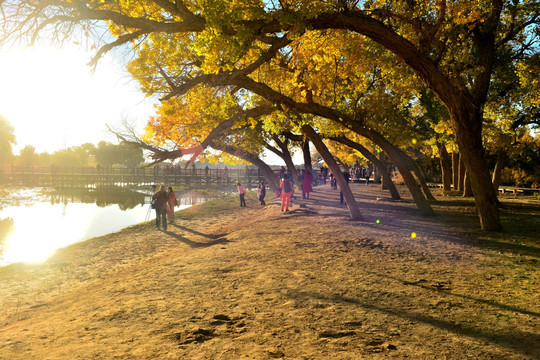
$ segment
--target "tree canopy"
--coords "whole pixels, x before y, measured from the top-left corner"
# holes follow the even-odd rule
[[[540,7],[537,0],[451,1],[368,1],[228,0],[198,1],[182,0],[124,1],[69,1],[39,2],[23,0],[2,2],[2,24],[5,31],[4,41],[25,38],[31,41],[44,37],[67,38],[77,26],[83,34],[103,34],[105,24],[109,44],[98,43],[93,65],[107,51],[117,46],[128,45],[137,57],[128,68],[149,95],[160,94],[163,100],[179,101],[183,108],[163,103],[163,112],[152,128],[173,129],[175,119],[184,129],[197,127],[201,134],[216,134],[215,129],[230,120],[230,128],[246,126],[246,117],[237,124],[232,112],[270,105],[275,113],[263,117],[260,129],[276,134],[292,126],[297,130],[317,124],[319,132],[325,132],[328,124],[339,125],[382,146],[397,162],[403,154],[389,145],[394,142],[399,145],[408,132],[398,130],[415,128],[403,114],[425,88],[436,95],[447,111],[449,127],[469,172],[482,228],[489,230],[501,229],[496,197],[486,160],[483,133],[486,104],[496,102],[495,90],[513,95],[516,124],[534,123],[537,116],[538,97],[532,91],[539,85],[531,76],[538,57]],[[195,137],[174,131],[177,144],[180,138],[186,148],[198,141]],[[163,140],[171,134],[154,131],[153,135]],[[203,91],[220,95],[201,99]],[[228,95],[232,106],[221,107]],[[207,99],[217,99],[219,106],[208,104]],[[252,130],[261,122],[253,119]],[[253,131],[243,133],[248,138],[254,135]]]

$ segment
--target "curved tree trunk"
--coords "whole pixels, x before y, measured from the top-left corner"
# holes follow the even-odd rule
[[[361,214],[357,203],[351,190],[346,181],[335,160],[319,136],[312,127],[308,125],[303,125],[302,129],[312,142],[319,153],[324,159],[330,170],[335,177],[341,189],[350,213],[351,219],[356,220],[365,220]]]
[[[397,148],[408,166],[416,176],[417,179],[427,199],[434,201],[436,200],[432,194],[426,180],[425,175],[416,162],[407,154],[401,149]]]
[[[279,188],[279,180],[278,178],[269,166],[256,155],[250,153],[245,150],[235,146],[222,144],[217,144],[213,143],[211,146],[216,149],[226,152],[232,155],[247,161],[255,165],[260,169],[268,183],[268,184],[274,193]]]
[[[497,157],[497,161],[493,172],[492,178],[493,186],[498,195],[498,190],[500,183],[502,171],[505,159],[506,159],[507,154],[505,150],[500,150]]]
[[[379,172],[382,176],[383,180],[387,185],[392,197],[392,199],[397,200],[401,199],[399,193],[392,180],[390,175],[387,171],[385,164],[382,162],[373,154],[370,151],[360,144],[342,136],[340,137],[330,137],[329,139],[339,142],[352,148],[358,151],[365,157],[374,164],[375,167]]]
[[[434,212],[429,202],[425,197],[416,181],[408,168],[408,166],[398,149],[379,133],[370,129],[367,129],[363,127],[355,126],[353,130],[360,135],[368,138],[385,151],[387,155],[395,165],[402,176],[416,204],[422,215],[433,215]]]
[[[274,140],[279,147],[280,147],[281,151],[280,151],[273,147],[268,144],[265,147],[272,152],[278,156],[283,160],[286,165],[287,169],[291,170],[291,174],[293,177],[293,179],[297,179],[298,175],[298,173],[292,159],[292,157],[287,147],[284,143],[280,141],[279,144],[274,138]]]
[[[451,160],[449,154],[446,149],[446,145],[438,143],[437,146],[439,151],[439,155],[441,170],[443,189],[444,193],[451,191],[452,175],[452,165]]]
[[[381,182],[381,185],[382,189],[388,190],[388,180],[392,181],[391,180],[391,178],[386,178],[382,175],[382,171],[384,170],[388,175],[388,172],[387,165],[384,159],[384,153],[380,151],[378,152],[378,156],[377,158],[380,162],[381,163],[383,170],[379,168],[381,167],[375,166],[374,177],[374,182],[379,183],[377,182]]]
[[[470,170],[469,175],[472,190],[473,191],[482,229],[484,230],[499,231],[502,229],[497,204],[497,195],[492,183],[489,170],[483,156],[482,131],[482,120],[480,111],[471,104],[464,101],[460,101],[456,110],[451,112],[451,116],[455,125],[455,129],[456,137],[466,168]]]
[[[312,168],[311,156],[310,147],[310,142],[308,139],[304,139],[302,146],[303,155],[304,163],[304,167],[305,169]]]

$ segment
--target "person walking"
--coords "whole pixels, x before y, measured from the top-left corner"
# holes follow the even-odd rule
[[[291,197],[293,193],[293,184],[287,176],[285,176],[281,179],[280,184],[280,188],[282,189],[281,194],[282,201],[281,206],[281,211],[282,213],[289,212],[289,206]]]
[[[261,181],[257,189],[257,195],[262,207],[263,206],[266,205],[264,198],[265,198],[266,192],[266,186],[264,181]]]
[[[307,170],[309,169],[304,169],[304,171],[302,183],[302,198],[305,199],[309,199],[309,195],[311,191],[312,182],[313,178],[312,174]]]
[[[167,217],[168,203],[168,195],[165,189],[165,186],[161,186],[159,191],[152,196],[152,200],[155,200],[156,222],[156,228],[159,229],[161,225],[166,232],[167,228],[167,220],[166,215]]]
[[[168,193],[167,191],[168,197],[168,212],[167,212],[169,223],[173,223],[174,221],[174,208],[176,204],[176,196],[172,188],[173,187],[168,187]]]
[[[240,205],[242,207],[246,207],[245,196],[246,193],[246,189],[244,185],[239,182],[237,184],[238,193],[239,191]]]

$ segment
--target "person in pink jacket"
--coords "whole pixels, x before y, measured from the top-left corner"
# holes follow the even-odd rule
[[[245,197],[246,191],[246,189],[244,185],[239,182],[237,184],[237,188],[239,193],[240,201],[240,206],[246,207]]]
[[[302,198],[306,198],[309,199],[309,195],[311,190],[312,182],[313,177],[309,169],[304,169],[303,179],[302,184]]]

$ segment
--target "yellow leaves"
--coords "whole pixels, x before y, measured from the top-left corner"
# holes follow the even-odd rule
[[[484,8],[485,4],[478,0],[467,0],[454,3],[448,4],[448,8],[451,19],[454,24],[459,25],[467,25],[468,29],[472,30],[477,22],[481,23],[485,21],[485,14],[487,10]]]
[[[377,8],[381,7],[387,3],[387,0],[375,0],[377,1],[373,1],[371,8]]]
[[[531,106],[536,107],[540,106],[540,80],[538,75],[540,72],[540,55],[536,54],[529,61],[525,62],[524,61],[520,62],[516,65],[517,73],[519,78],[520,86],[524,91],[525,94],[524,99],[525,104]]]

